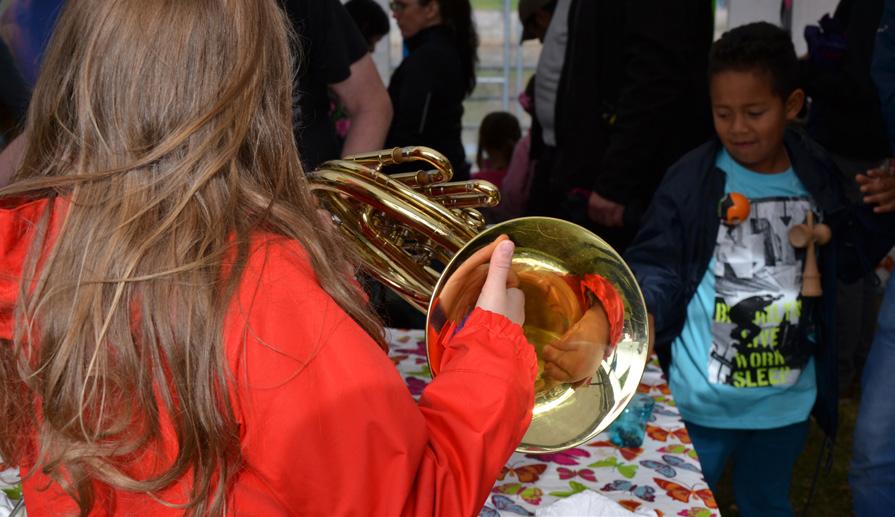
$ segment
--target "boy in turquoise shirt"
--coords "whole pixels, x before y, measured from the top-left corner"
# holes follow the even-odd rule
[[[813,141],[788,127],[804,105],[804,92],[797,87],[797,61],[789,35],[771,24],[757,23],[730,30],[713,46],[709,60],[710,95],[717,138],[688,154],[670,169],[655,196],[643,227],[626,257],[642,288],[648,308],[654,320],[657,352],[670,358],[669,383],[700,459],[707,483],[715,490],[728,459],[733,459],[734,494],[742,516],[792,515],[788,494],[793,464],[803,448],[812,411],[830,438],[836,434],[836,371],[833,312],[836,276],[847,277],[869,268],[895,241],[895,220],[890,216],[874,215],[871,206],[851,207],[833,163]],[[833,240],[818,251],[824,297],[811,299],[801,294],[805,251],[790,244],[789,231],[805,221],[809,211],[832,229]],[[722,220],[722,200],[734,192],[749,199],[749,211],[743,221]]]

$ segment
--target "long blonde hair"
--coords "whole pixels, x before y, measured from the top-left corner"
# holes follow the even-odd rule
[[[25,157],[12,185],[0,191],[0,197],[48,198],[51,202],[37,226],[20,283],[13,343],[0,344],[0,454],[8,462],[31,463],[61,485],[87,514],[95,502],[94,481],[123,490],[157,493],[184,476],[191,475],[191,498],[182,505],[192,514],[224,513],[227,489],[240,467],[238,431],[230,401],[222,331],[225,312],[244,270],[252,232],[270,232],[299,241],[307,252],[322,287],[370,334],[381,339],[381,328],[354,286],[343,277],[348,259],[336,237],[320,231],[315,206],[299,162],[291,126],[292,63],[288,23],[274,0],[72,0],[66,3],[46,53],[29,111]],[[159,444],[161,412],[170,415],[180,451],[171,465],[152,479],[133,479],[125,468],[138,452]],[[57,235],[48,238],[53,201],[59,197],[69,202]]]

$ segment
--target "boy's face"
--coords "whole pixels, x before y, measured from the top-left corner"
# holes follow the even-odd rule
[[[786,126],[798,115],[804,100],[804,92],[798,88],[785,100],[773,91],[770,75],[757,71],[742,71],[728,70],[713,75],[710,79],[710,90],[714,125],[717,133],[725,148],[738,163],[755,172],[773,173],[785,171],[790,166],[783,143],[783,137]]]

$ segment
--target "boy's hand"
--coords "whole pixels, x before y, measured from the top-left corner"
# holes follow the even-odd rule
[[[864,194],[863,201],[868,204],[876,204],[873,209],[874,213],[885,213],[895,211],[895,161],[889,159],[884,166],[877,168],[868,170],[865,174],[857,174],[856,181],[860,186],[860,191]]]
[[[609,344],[609,336],[610,326],[605,312],[600,304],[596,304],[589,309],[559,340],[543,347],[542,358],[545,362],[544,369],[544,377],[549,380],[567,383],[575,383],[593,376],[597,371],[604,356],[605,351]]]
[[[603,197],[595,192],[591,192],[588,201],[588,217],[593,221],[605,227],[619,227],[623,226],[623,222],[624,206]]]

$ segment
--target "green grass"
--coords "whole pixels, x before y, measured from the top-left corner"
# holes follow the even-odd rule
[[[503,0],[472,0],[471,4],[472,4],[473,9],[490,10],[501,10],[503,7]],[[511,11],[515,13],[518,5],[518,0],[511,0]]]
[[[852,451],[853,433],[858,407],[858,398],[845,398],[840,401],[839,410],[839,435],[834,451],[834,457],[831,470],[827,472],[822,469],[819,475],[814,497],[806,514],[814,517],[839,517],[853,515],[852,499],[848,483],[847,473]],[[795,516],[801,516],[809,493],[823,439],[823,433],[813,422],[806,446],[795,467],[790,496]],[[733,500],[730,472],[727,470],[716,495],[721,514],[726,517],[739,515]]]

